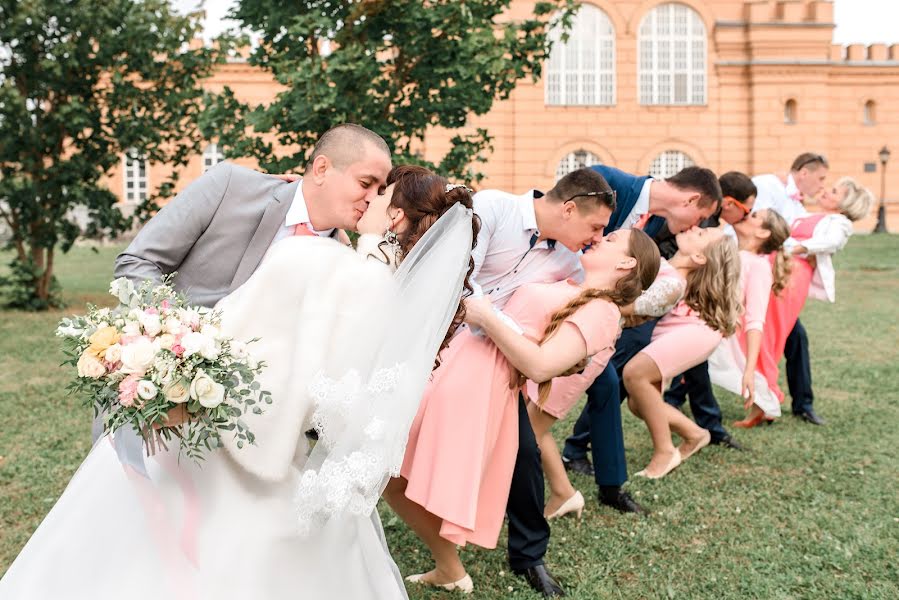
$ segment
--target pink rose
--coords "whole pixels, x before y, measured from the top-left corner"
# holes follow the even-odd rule
[[[179,344],[174,344],[171,349],[171,351],[176,354],[175,355],[181,357],[185,350],[185,348]]]
[[[150,315],[156,315],[158,314],[158,310],[154,307],[150,307],[146,309],[145,308],[144,313]]]
[[[163,300],[161,303],[161,308],[165,310],[169,309],[171,305],[170,304],[168,300]]]
[[[130,375],[120,382],[119,387],[119,401],[122,406],[129,407],[133,406],[137,395],[138,384],[140,380],[140,377],[135,375]]]

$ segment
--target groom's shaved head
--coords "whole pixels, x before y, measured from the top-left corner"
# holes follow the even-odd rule
[[[356,124],[348,123],[333,127],[323,134],[316,144],[306,166],[306,170],[311,171],[314,160],[319,156],[326,156],[335,167],[342,170],[364,158],[369,150],[373,148],[383,153],[389,158],[391,153],[384,139],[373,131]]]

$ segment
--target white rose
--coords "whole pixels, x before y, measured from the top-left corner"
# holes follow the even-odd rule
[[[219,329],[213,325],[209,324],[204,324],[200,330],[201,333],[213,339],[217,339],[221,337],[221,333]]]
[[[244,362],[248,359],[249,355],[248,348],[246,344],[240,341],[236,340],[232,340],[230,343],[231,354],[234,359],[240,362]]]
[[[224,400],[225,390],[224,386],[216,382],[211,378],[202,370],[198,371],[190,385],[190,396],[206,408],[214,408],[221,404]]]
[[[85,377],[94,379],[98,379],[106,373],[106,370],[103,364],[95,357],[86,352],[84,352],[77,362],[77,371],[79,377]]]
[[[199,326],[200,321],[200,317],[199,313],[195,310],[191,309],[181,309],[178,315],[181,322],[188,327],[195,328]]]
[[[142,380],[138,382],[137,391],[138,396],[144,400],[150,400],[156,397],[158,390],[157,386],[152,382],[148,380]]]
[[[129,344],[123,346],[121,353],[121,360],[123,365],[121,371],[125,373],[143,375],[146,371],[154,362],[156,351],[152,342],[147,338],[141,337]]]
[[[151,314],[143,313],[140,317],[140,322],[144,330],[149,336],[154,337],[161,333],[162,329],[162,323],[158,314]]]
[[[174,335],[178,334],[182,331],[184,327],[181,322],[177,317],[171,316],[166,318],[163,324],[163,330],[167,333]]]
[[[190,332],[181,339],[181,345],[185,350],[184,355],[189,356],[199,354],[208,360],[214,360],[218,358],[219,350],[213,338],[199,332]]]
[[[106,349],[104,356],[105,360],[110,363],[114,363],[118,362],[121,358],[122,346],[118,344],[114,344]]]
[[[130,320],[125,322],[124,326],[122,328],[122,334],[126,336],[132,337],[140,335],[140,323],[134,320]]]
[[[163,393],[167,401],[179,404],[187,402],[189,398],[189,386],[185,380],[179,380],[163,388]]]

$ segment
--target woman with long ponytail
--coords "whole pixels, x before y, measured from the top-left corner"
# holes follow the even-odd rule
[[[741,266],[740,283],[744,307],[738,332],[722,342],[709,359],[709,372],[712,382],[740,395],[745,401],[744,407],[751,410],[747,418],[733,424],[737,427],[753,427],[768,415],[772,418],[780,414],[779,402],[771,394],[763,375],[758,369],[758,360],[763,339],[769,297],[780,295],[788,283],[791,269],[791,261],[782,245],[790,236],[790,229],[784,218],[774,211],[763,209],[749,215],[734,226],[738,241]]]

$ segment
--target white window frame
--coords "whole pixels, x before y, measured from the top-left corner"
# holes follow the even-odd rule
[[[640,105],[706,105],[708,94],[708,33],[699,13],[686,4],[672,2],[657,6],[645,15],[638,30],[638,94]],[[678,80],[684,79],[685,96],[678,98]],[[684,56],[678,57],[678,50],[683,48]],[[680,26],[684,32],[676,32]]]
[[[665,179],[672,176],[684,168],[695,165],[696,164],[692,157],[682,151],[676,150],[665,150],[655,157],[650,166],[649,175],[656,179]]]
[[[204,173],[214,166],[223,161],[225,157],[216,143],[209,143],[203,151],[203,171]]]
[[[582,168],[602,164],[600,158],[588,150],[582,149],[578,149],[567,154],[561,159],[557,165],[555,176],[555,181],[557,181],[572,171]]]
[[[616,36],[615,29],[607,13],[594,5],[584,3],[576,14],[567,40],[562,42],[562,28],[558,26],[549,31],[549,38],[552,42],[551,52],[546,64],[544,97],[546,105],[571,106],[611,106],[616,104]]]
[[[129,148],[123,155],[123,198],[126,203],[131,204],[138,204],[143,201],[148,197],[149,182],[148,172],[149,172],[147,160],[142,158],[135,148]],[[129,187],[129,183],[134,184]]]

